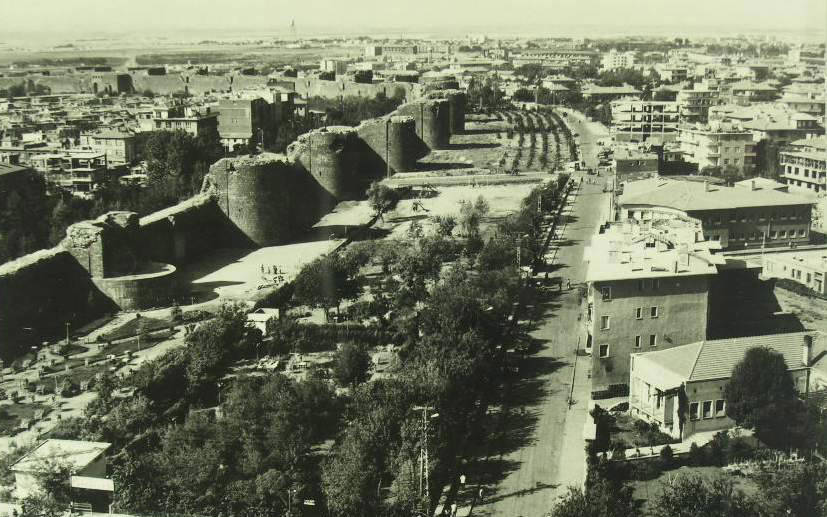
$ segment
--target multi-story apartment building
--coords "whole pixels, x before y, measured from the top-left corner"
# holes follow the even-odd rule
[[[670,83],[675,83],[685,81],[689,76],[689,67],[685,65],[666,63],[668,64],[660,64],[655,67],[656,70],[660,76],[661,80]]]
[[[782,177],[792,192],[803,192],[823,194],[827,191],[827,137],[823,136],[793,141],[779,152],[779,163],[782,169]]]
[[[702,82],[704,83],[696,83],[692,89],[681,89],[677,95],[677,104],[681,121],[686,123],[707,122],[709,117],[709,111],[711,107],[719,105],[721,103],[717,86],[711,83]]]
[[[40,155],[32,158],[31,162],[34,169],[43,174],[49,188],[66,190],[77,196],[86,198],[90,197],[99,184],[104,181],[107,171],[106,154],[97,151],[79,150],[72,150],[59,153]]]
[[[219,101],[218,112],[218,129],[221,142],[228,151],[232,151],[240,144],[249,147],[252,143],[261,144],[267,144],[274,141],[276,130],[276,105],[272,104],[261,98],[253,99],[227,99]]]
[[[625,183],[616,203],[619,220],[651,218],[651,213],[659,213],[665,209],[676,211],[701,222],[704,239],[718,243],[724,249],[738,249],[805,244],[809,242],[813,200],[800,196],[771,189],[759,188],[758,183],[753,183],[753,188],[720,186],[707,183],[656,178]]]
[[[750,176],[754,172],[756,152],[752,133],[737,124],[714,121],[707,124],[688,124],[680,126],[678,132],[678,141],[687,160],[697,165],[699,172],[709,167],[722,169],[733,168],[741,176]]]
[[[627,98],[634,99],[639,98],[642,92],[629,84],[624,84],[620,86],[600,86],[592,84],[583,86],[582,91],[583,97],[588,99],[593,98],[605,102]]]
[[[726,86],[727,91],[728,101],[737,105],[746,106],[753,103],[770,101],[777,97],[778,93],[778,89],[765,83],[755,83],[751,81],[739,81],[741,82],[732,83]]]
[[[819,93],[810,91],[805,93],[795,92],[786,92],[776,101],[784,105],[797,112],[804,113],[817,117],[823,117],[825,114],[825,96],[823,92]]]
[[[635,52],[631,51],[619,52],[615,49],[611,49],[610,51],[604,54],[601,59],[601,64],[603,69],[609,71],[620,69],[626,69],[633,68],[635,64]]]
[[[594,237],[583,258],[589,263],[586,277],[588,302],[584,319],[586,351],[591,353],[592,363],[591,371],[592,391],[595,398],[623,394],[628,386],[630,355],[635,352],[664,349],[705,339],[709,308],[708,300],[710,283],[723,259],[713,253],[719,243],[703,241],[701,223],[673,210],[665,209],[658,212],[650,212],[648,219],[630,219],[609,224],[607,229]]]
[[[202,108],[186,107],[176,107],[174,108],[158,108],[154,110],[151,120],[150,130],[165,130],[172,131],[181,130],[193,136],[197,136],[217,131],[218,127],[218,114],[211,111],[209,107]]]
[[[100,152],[105,154],[107,163],[110,167],[114,166],[129,165],[133,164],[138,158],[137,154],[136,143],[134,134],[113,130],[104,130],[99,132],[81,135],[81,145],[86,146],[95,151]]]
[[[611,103],[612,124],[611,131],[614,140],[618,142],[643,142],[654,136],[658,138],[661,143],[676,140],[679,119],[678,108],[676,102],[654,101],[645,101],[633,99],[621,99]]]

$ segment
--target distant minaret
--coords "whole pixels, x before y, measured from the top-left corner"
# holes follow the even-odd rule
[[[295,20],[293,19],[292,18],[290,26],[291,35],[295,40],[297,37],[297,33],[296,29]]]

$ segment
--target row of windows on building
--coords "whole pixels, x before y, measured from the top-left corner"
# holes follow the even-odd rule
[[[818,179],[822,179],[827,178],[827,173],[823,172],[819,173],[818,171],[811,171],[805,167],[803,170],[803,176],[806,178]],[[801,171],[799,167],[793,167],[787,164],[786,169],[786,174],[799,175]]]
[[[728,216],[728,221],[732,223],[743,222],[741,223],[754,222],[763,222],[768,219],[772,221],[776,219],[787,220],[806,219],[808,213],[804,212],[798,212],[794,210],[784,212],[756,213],[752,215],[732,213]],[[719,215],[707,217],[702,221],[706,224],[721,224],[724,220],[724,216]]]
[[[806,182],[807,181],[795,180],[787,178],[787,185],[796,186],[806,188],[818,192],[823,189],[827,187],[822,188],[821,189],[819,185]]]
[[[610,357],[610,344],[605,343],[598,346],[598,354],[600,358],[606,358]],[[657,334],[649,334],[646,340],[648,346],[653,348],[658,346],[658,338]],[[634,348],[639,349],[643,347],[644,343],[644,335],[636,335],[634,338]]]
[[[644,315],[648,314],[650,318],[654,319],[659,317],[660,314],[658,306],[650,306],[647,311],[645,307],[638,307],[634,309],[635,318],[638,320],[644,319]],[[611,322],[611,316],[607,315],[603,315],[601,318],[601,330],[609,330]]]
[[[755,241],[759,241],[764,239],[769,240],[777,239],[800,238],[806,237],[807,232],[806,229],[772,231],[765,235],[763,232],[753,232],[749,234],[732,232],[729,236],[730,241],[746,240]],[[719,241],[721,236],[717,234],[712,234],[708,235],[704,235],[705,240]]]
[[[656,290],[660,289],[661,284],[659,279],[638,279],[637,286],[638,291]],[[604,286],[600,288],[601,292],[602,301],[612,301],[612,286]]]
[[[726,416],[725,409],[725,400],[721,399],[710,400],[699,402],[691,402],[689,406],[689,412],[690,420],[694,421],[696,420],[718,418]]]
[[[790,278],[801,281],[803,279],[805,284],[810,284],[813,278],[812,273],[808,272],[804,272],[800,269],[790,268]],[[817,281],[821,281],[821,273],[815,273]],[[784,266],[784,270],[786,271],[788,267]]]

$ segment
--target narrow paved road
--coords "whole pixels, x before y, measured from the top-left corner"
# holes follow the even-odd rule
[[[483,497],[473,510],[474,515],[520,517],[541,517],[547,514],[557,497],[565,493],[568,487],[581,485],[585,478],[585,457],[583,433],[590,390],[590,357],[576,354],[576,349],[582,348],[580,319],[582,313],[579,286],[585,278],[584,249],[605,218],[608,208],[608,194],[602,193],[602,181],[591,185],[584,181],[576,198],[567,208],[562,235],[552,243],[549,253],[556,256],[552,272],[572,282],[572,288],[561,293],[537,291],[528,312],[534,315],[530,334],[535,342],[535,352],[524,359],[519,373],[503,395],[502,411],[490,428],[490,441],[487,460],[479,465],[478,480],[485,488]],[[590,133],[592,123],[572,125],[590,145],[603,136]],[[597,146],[589,145],[583,155],[587,162],[593,161]]]

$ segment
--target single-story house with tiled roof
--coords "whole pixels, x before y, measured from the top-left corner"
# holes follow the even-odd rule
[[[22,499],[35,494],[41,489],[38,479],[40,474],[59,465],[65,465],[70,467],[73,478],[77,477],[83,480],[94,479],[99,480],[106,488],[102,488],[111,491],[111,481],[106,479],[107,467],[105,452],[111,447],[111,443],[74,440],[47,439],[21,458],[10,467],[15,476],[15,497]],[[70,479],[65,480],[69,483]]]
[[[758,347],[765,347],[782,354],[797,390],[801,395],[809,392],[809,371],[813,364],[813,358],[821,357],[824,346],[816,332],[798,332],[792,333],[703,341],[662,350],[631,354],[629,408],[632,416],[658,424],[662,431],[678,439],[684,440],[695,433],[728,429],[736,424],[727,416],[724,390],[734,368],[744,357],[748,350]]]

